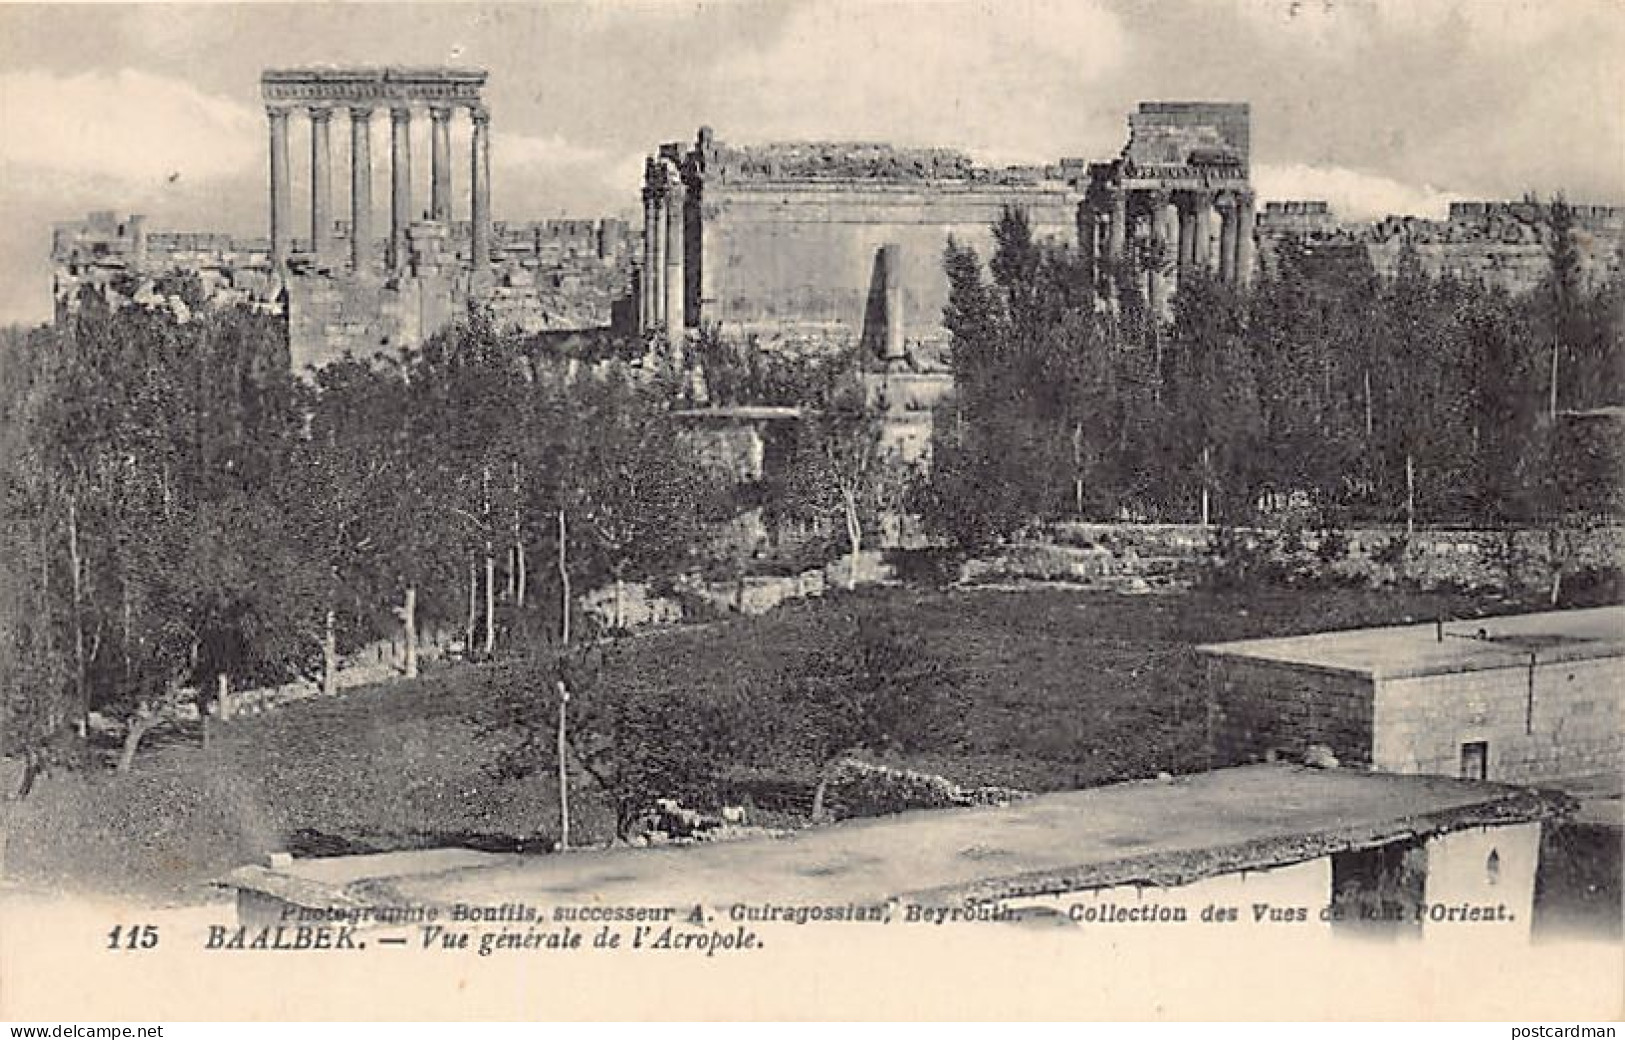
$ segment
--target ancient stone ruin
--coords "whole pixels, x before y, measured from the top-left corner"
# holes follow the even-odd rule
[[[633,247],[626,222],[612,219],[503,223],[492,219],[490,183],[490,113],[481,96],[486,71],[454,68],[336,68],[266,69],[261,80],[269,133],[269,238],[242,240],[227,235],[151,232],[139,214],[122,221],[109,212],[56,226],[52,243],[58,316],[73,311],[85,286],[115,303],[171,303],[177,274],[196,278],[208,305],[248,304],[286,317],[291,359],[296,371],[351,351],[360,356],[417,345],[447,325],[474,300],[489,307],[498,323],[530,332],[572,331],[610,327],[619,301],[628,296]],[[390,116],[389,224],[381,235],[373,227],[372,119],[385,108]],[[466,113],[471,127],[469,210],[465,216],[453,213],[452,121]],[[347,221],[335,215],[331,139],[335,113],[348,119],[351,141]],[[429,118],[431,164],[427,208],[419,209],[412,165],[411,128],[425,113]],[[295,124],[302,124],[311,155],[309,192],[291,183],[290,154]],[[307,199],[303,221],[295,215],[296,198]]]

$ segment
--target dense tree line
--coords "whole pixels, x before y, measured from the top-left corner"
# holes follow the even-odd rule
[[[420,634],[441,633],[475,657],[571,640],[573,596],[595,587],[693,568],[725,487],[671,415],[677,377],[662,366],[561,355],[495,329],[478,313],[415,350],[367,361],[346,357],[298,379],[290,372],[281,322],[240,310],[209,311],[181,321],[168,310],[108,309],[88,295],[76,315],[57,326],[10,334],[0,356],[0,424],[5,503],[0,552],[5,602],[0,618],[5,754],[26,757],[30,782],[54,755],[75,753],[92,711],[126,724],[126,768],[144,731],[185,697],[206,710],[222,690],[310,678],[331,688],[340,655],[383,638],[398,642],[408,676],[417,673]]]
[[[1153,321],[1138,287],[1143,273],[1126,264],[1095,268],[1075,253],[1036,242],[1023,212],[1009,209],[999,221],[986,271],[974,250],[949,242],[945,257],[957,397],[937,421],[932,478],[922,495],[921,510],[937,533],[971,548],[1046,521],[1075,518],[1248,523],[1295,511],[1303,521],[1330,526],[1355,523],[1548,522],[1567,505],[1553,437],[1557,409],[1585,409],[1625,401],[1625,297],[1619,284],[1584,285],[1567,209],[1558,201],[1548,211],[1555,231],[1550,274],[1537,292],[1520,298],[1474,282],[1430,277],[1409,250],[1391,281],[1352,265],[1329,265],[1288,244],[1252,289],[1243,291],[1196,273],[1183,279],[1170,322]]]

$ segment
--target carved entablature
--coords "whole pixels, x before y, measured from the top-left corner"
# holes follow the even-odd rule
[[[486,70],[458,68],[319,68],[267,69],[262,75],[262,91],[265,102],[293,105],[314,103],[399,105],[420,104],[456,104],[479,108],[480,92],[487,79]]]
[[[1239,164],[1175,164],[1147,166],[1124,160],[1118,175],[1126,188],[1137,189],[1158,186],[1176,189],[1239,187],[1248,183],[1247,169]]]

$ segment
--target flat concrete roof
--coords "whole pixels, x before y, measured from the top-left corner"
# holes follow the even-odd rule
[[[1301,862],[1332,853],[1477,826],[1534,821],[1569,811],[1574,804],[1561,794],[1448,778],[1262,764],[1035,797],[1006,806],[912,812],[806,829],[786,837],[647,848],[619,848],[537,856],[486,856],[456,861],[439,852],[300,861],[277,871],[245,867],[226,881],[238,887],[340,904],[436,905],[526,902],[537,905],[719,906],[737,903],[874,904],[896,899],[935,904],[1067,892],[1129,884],[1171,886],[1218,875]],[[323,886],[328,897],[312,897],[309,885]]]
[[[1325,632],[1302,636],[1248,640],[1199,646],[1199,652],[1213,657],[1252,660],[1373,678],[1395,678],[1527,666],[1533,653],[1537,663],[1625,656],[1625,605],[1596,608],[1535,613],[1483,619],[1447,620],[1440,626],[1434,623]]]

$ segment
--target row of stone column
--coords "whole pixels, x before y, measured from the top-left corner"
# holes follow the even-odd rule
[[[1135,206],[1130,206],[1129,190],[1120,187],[1108,189],[1105,211],[1094,213],[1092,222],[1105,225],[1094,232],[1107,260],[1120,261],[1125,256],[1129,234],[1131,210],[1147,221],[1152,252],[1146,263],[1153,295],[1162,290],[1163,298],[1171,287],[1169,280],[1175,273],[1202,268],[1216,273],[1225,282],[1244,285],[1250,281],[1254,264],[1254,194],[1247,190],[1181,190],[1155,189],[1136,191]],[[1211,249],[1215,213],[1220,221],[1218,249]]]
[[[645,171],[645,185],[642,193],[644,210],[644,255],[639,294],[639,327],[646,331],[663,327],[675,335],[685,326],[685,212],[686,188],[676,164],[665,158],[648,160]]]
[[[374,105],[347,104],[351,134],[351,193],[350,264],[356,272],[366,271],[373,262],[371,126]],[[311,130],[311,252],[320,264],[334,263],[332,234],[330,125],[335,105],[312,105],[307,108]],[[391,225],[386,262],[392,272],[405,268],[407,228],[412,221],[411,128],[414,113],[408,105],[391,106]],[[285,266],[293,239],[288,127],[292,106],[267,106],[270,137],[270,221],[272,262],[278,268]],[[489,111],[483,105],[468,105],[472,126],[471,153],[471,257],[476,270],[488,267],[490,238]],[[454,105],[431,105],[431,219],[451,224],[452,219],[452,185],[450,127]]]

